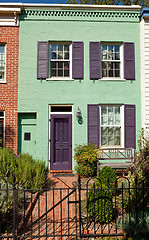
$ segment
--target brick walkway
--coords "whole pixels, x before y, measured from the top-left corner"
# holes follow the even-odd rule
[[[57,240],[76,239],[76,237],[71,237],[71,234],[75,236],[78,228],[77,214],[77,210],[74,202],[76,199],[76,191],[73,189],[74,185],[73,185],[77,180],[77,176],[73,174],[66,174],[56,175],[50,174],[49,177],[50,190],[40,195],[33,210],[33,211],[28,223],[30,227],[32,222],[32,226],[24,235],[23,238],[30,239],[34,236],[34,239],[39,239],[47,240],[45,239],[52,240]],[[54,237],[46,237],[46,235],[51,235]],[[71,194],[68,198],[68,194]],[[31,235],[28,238],[27,235]],[[60,202],[63,198],[64,200]],[[50,209],[54,207],[55,205],[54,209]]]

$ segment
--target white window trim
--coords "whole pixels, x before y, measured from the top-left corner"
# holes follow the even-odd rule
[[[4,79],[2,79],[4,80],[0,79],[0,83],[6,83],[6,44],[0,44],[1,45],[5,46],[4,47],[5,61],[4,65],[5,63],[4,74]]]
[[[70,77],[49,77],[45,80],[50,81],[62,81],[66,80],[68,81],[72,80],[71,81],[75,79],[72,79],[72,42],[61,42],[57,41],[53,42],[55,41],[51,41],[50,40],[49,45],[54,44],[67,44],[71,45],[69,47],[69,54],[70,58],[69,56],[70,64]],[[49,57],[49,76],[50,74],[50,68],[51,58]],[[49,55],[50,57],[51,56],[50,47],[49,48]]]
[[[107,148],[124,148],[124,105],[118,104],[102,104],[99,106],[100,110],[100,123],[99,121],[100,127],[99,125],[100,129],[100,138],[99,140],[101,149],[104,148],[104,149]],[[109,146],[111,145],[107,146],[101,146],[101,107],[104,106],[120,106],[120,123],[122,123],[118,126],[121,126],[121,145],[119,146]]]
[[[124,79],[124,50],[123,46],[124,46],[122,42],[101,42],[101,76],[102,74],[102,45],[119,45],[120,47],[120,77],[101,77],[100,81],[101,80],[108,81],[126,81],[126,79]]]

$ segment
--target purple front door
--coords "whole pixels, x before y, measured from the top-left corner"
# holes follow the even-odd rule
[[[53,170],[72,170],[72,116],[70,115],[58,115],[54,114],[56,115],[51,115],[51,122],[50,135],[51,139],[50,150],[50,169]]]

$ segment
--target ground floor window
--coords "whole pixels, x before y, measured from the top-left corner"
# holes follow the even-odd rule
[[[101,131],[101,146],[105,147],[109,146],[120,147],[122,144],[121,138],[122,136],[122,115],[121,106],[115,105],[104,105],[100,106],[101,110],[101,121],[100,127]]]
[[[4,145],[4,111],[0,111],[0,147],[3,147]]]

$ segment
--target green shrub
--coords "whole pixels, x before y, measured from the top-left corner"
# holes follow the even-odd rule
[[[115,187],[115,184],[117,176],[115,170],[114,170],[110,167],[106,166],[102,168],[99,172],[98,177],[99,181],[100,181],[107,186],[109,186],[109,188]]]
[[[16,180],[16,184],[22,185],[24,187],[30,189],[32,189],[44,187],[45,181],[45,173],[46,173],[48,169],[45,164],[45,162],[34,159],[31,155],[27,154],[21,154],[17,157],[15,156],[13,152],[10,151],[6,148],[0,148],[0,174],[3,178],[7,177],[7,181],[12,184],[13,182],[13,177],[15,174]]]
[[[145,237],[149,236],[149,212],[145,212],[143,217],[143,212],[138,212],[136,216],[136,213],[131,212],[129,216],[129,214],[126,214],[123,218],[119,218],[118,221],[118,227],[122,229],[125,231],[128,237]]]
[[[102,223],[108,223],[112,221],[113,217],[113,208],[112,197],[113,195],[112,190],[108,189],[107,185],[102,184],[99,182],[95,182],[97,183],[94,183],[89,191],[87,206],[89,217],[94,219]]]
[[[96,175],[97,167],[98,147],[94,144],[90,144],[88,145],[77,145],[75,149],[74,148],[75,153],[74,157],[75,161],[76,159],[77,165],[75,168],[76,172],[82,176],[85,177],[89,177],[94,176]]]

